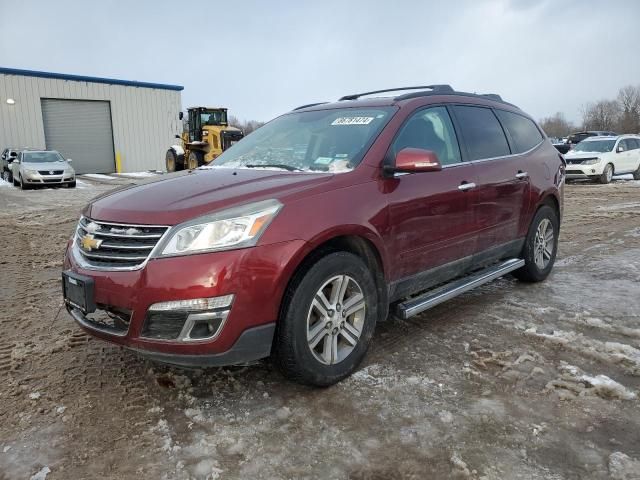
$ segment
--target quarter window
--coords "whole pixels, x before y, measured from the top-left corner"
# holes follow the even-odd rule
[[[491,109],[482,107],[460,106],[454,106],[454,112],[459,124],[464,142],[469,156],[469,160],[475,160],[505,156],[510,154],[510,150],[503,129]]]
[[[411,116],[402,128],[392,147],[394,155],[404,148],[418,148],[433,151],[437,156],[442,165],[452,164],[461,162],[460,150],[454,128],[446,108],[442,107],[434,107],[421,110]]]
[[[543,139],[542,135],[533,121],[521,115],[514,113],[501,110],[494,111],[505,128],[510,137],[512,144],[513,153],[522,153],[527,151],[540,144]]]

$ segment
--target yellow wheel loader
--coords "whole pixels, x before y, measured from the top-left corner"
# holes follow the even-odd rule
[[[180,135],[176,135],[176,138],[181,140],[180,145],[171,145],[166,154],[166,172],[172,172],[187,169],[193,169],[210,163],[225,150],[238,141],[243,137],[243,132],[239,129],[229,126],[227,122],[227,108],[192,107],[188,109],[188,128]],[[183,113],[179,112],[179,119],[183,120]]]

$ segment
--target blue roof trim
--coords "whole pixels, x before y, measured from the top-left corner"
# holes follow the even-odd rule
[[[74,81],[109,84],[147,88],[180,91],[184,90],[184,86],[134,81],[121,80],[115,79],[66,74],[28,70],[0,67],[0,74],[15,75],[66,80]]]

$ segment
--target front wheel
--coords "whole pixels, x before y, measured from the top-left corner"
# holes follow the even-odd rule
[[[639,164],[637,169],[633,172],[633,176],[634,180],[640,180],[640,164]]]
[[[526,282],[539,282],[544,280],[550,273],[556,258],[559,232],[559,219],[555,210],[547,205],[545,205],[538,209],[530,226],[525,242],[522,255],[525,261],[525,265],[512,273],[519,279]]]
[[[28,190],[31,188],[30,185],[26,184],[20,175],[19,180],[19,184],[21,189],[24,190]]]
[[[607,184],[611,182],[613,174],[614,169],[612,164],[607,164],[603,172],[599,177],[598,179],[599,183],[603,184]]]
[[[192,170],[204,164],[204,156],[203,152],[191,150],[187,158],[186,167],[187,169]]]
[[[323,257],[301,276],[294,280],[285,298],[286,303],[278,325],[274,346],[276,362],[287,377],[300,383],[316,386],[329,386],[351,374],[364,358],[373,334],[378,314],[378,296],[373,274],[359,257],[347,252],[336,252]]]

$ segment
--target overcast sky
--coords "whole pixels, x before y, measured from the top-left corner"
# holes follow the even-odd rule
[[[588,101],[614,97],[621,86],[640,83],[640,1],[547,0],[445,1],[250,1],[134,1],[0,0],[0,66],[183,85],[183,107],[199,105],[226,105],[232,114],[244,119],[267,120],[300,104],[335,99],[347,93],[400,86],[448,83],[458,90],[498,93],[538,119],[562,110],[570,120],[580,121],[580,106]]]

